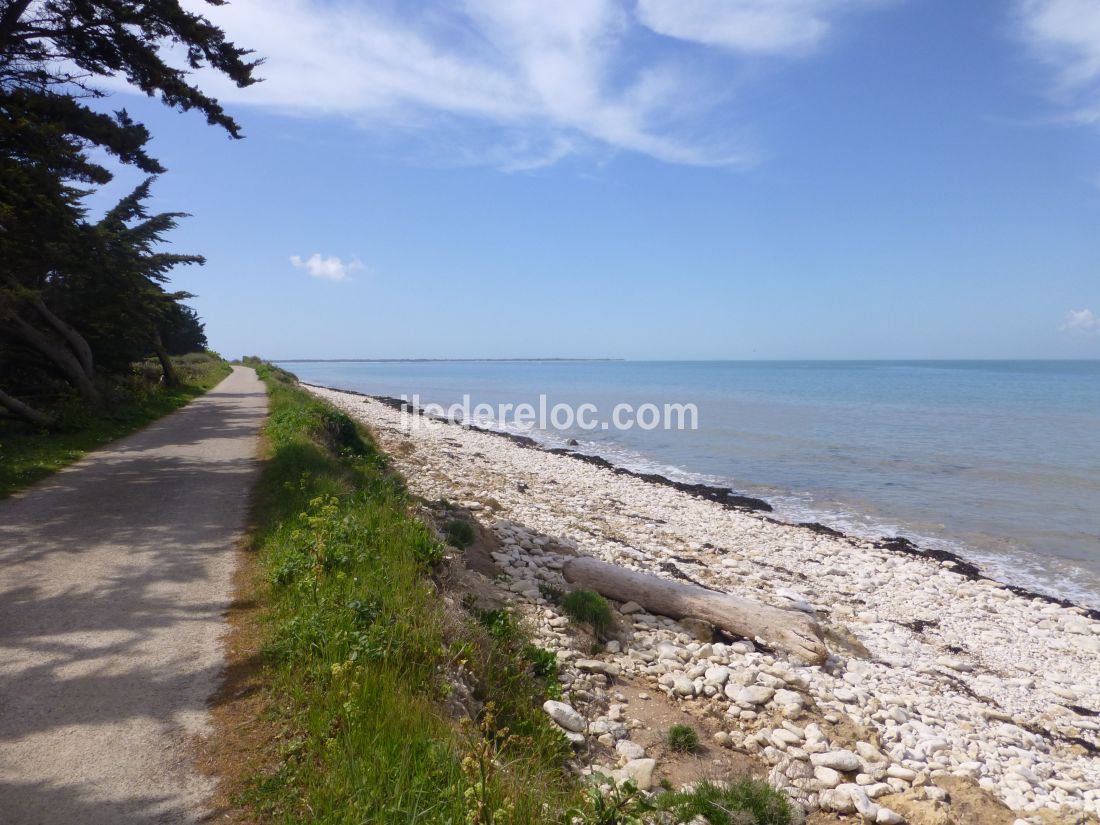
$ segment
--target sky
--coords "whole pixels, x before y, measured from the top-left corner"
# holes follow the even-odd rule
[[[105,104],[130,111],[153,131],[152,153],[170,170],[154,184],[155,208],[191,213],[172,236],[174,250],[204,254],[207,265],[178,270],[173,284],[193,293],[213,348],[227,355],[258,354],[268,358],[611,357],[646,359],[899,358],[1100,358],[1100,4],[1092,0],[470,0],[449,3],[359,0],[237,0],[219,9],[188,1],[264,59],[261,83],[242,91],[205,72],[196,77],[242,124],[246,138],[235,142],[194,113],[179,113],[120,87]],[[138,178],[124,170],[99,200],[122,195]]]

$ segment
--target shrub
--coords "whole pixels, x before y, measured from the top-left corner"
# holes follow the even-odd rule
[[[658,801],[660,809],[671,813],[677,822],[687,822],[700,815],[713,825],[800,825],[805,820],[801,810],[791,804],[783,793],[758,780],[743,778],[724,786],[706,781],[699,783],[692,791],[662,794]]]
[[[364,441],[354,420],[344,413],[328,407],[321,409],[320,419],[326,443],[337,453],[349,453],[356,456],[362,456],[368,454],[369,448]]]
[[[592,591],[583,589],[573,591],[565,595],[560,602],[561,609],[574,621],[590,625],[594,633],[598,636],[604,634],[612,625],[613,620],[611,609],[607,601],[600,595]]]
[[[538,585],[538,591],[542,597],[552,604],[559,605],[564,595],[563,589],[554,585],[541,581]]]
[[[462,549],[472,544],[475,540],[476,536],[473,526],[469,522],[462,520],[456,519],[449,522],[446,532],[447,542],[460,549]]]
[[[591,785],[587,790],[583,807],[571,808],[567,813],[567,820],[575,825],[644,825],[651,821],[646,815],[655,811],[656,807],[642,791],[631,781],[618,785],[608,777],[601,774],[594,774],[593,779],[600,783],[609,785],[607,792],[603,792],[597,784]]]
[[[669,730],[667,736],[667,744],[674,751],[684,753],[692,753],[699,749],[699,740],[696,732],[691,726],[684,724],[674,724]]]

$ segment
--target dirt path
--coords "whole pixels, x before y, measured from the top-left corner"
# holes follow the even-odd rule
[[[249,493],[258,471],[258,433],[266,411],[266,395],[253,370],[235,366],[233,374],[205,396],[146,429],[94,453],[23,494],[0,503],[0,821],[6,825],[120,825],[197,822],[212,786],[193,769],[188,740],[206,726],[206,701],[215,689],[222,662],[223,614],[230,601],[235,545],[245,526]]]

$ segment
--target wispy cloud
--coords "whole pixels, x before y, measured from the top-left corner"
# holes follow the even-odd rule
[[[346,262],[335,256],[325,257],[319,253],[315,253],[306,259],[296,255],[291,256],[289,260],[294,267],[308,272],[312,277],[326,280],[337,281],[347,280],[351,272],[363,269],[363,264],[356,259]]]
[[[426,141],[444,133],[453,158],[522,170],[550,164],[574,153],[589,151],[630,151],[671,163],[710,166],[752,165],[758,155],[741,126],[730,129],[728,117],[709,119],[716,108],[729,104],[730,76],[737,76],[737,64],[715,69],[710,47],[721,47],[724,62],[736,59],[730,49],[746,55],[800,54],[825,39],[836,15],[851,8],[877,5],[885,0],[471,0],[399,4],[377,0],[322,2],[318,0],[239,0],[213,9],[199,0],[187,1],[265,58],[263,83],[242,91],[211,75],[219,97],[304,116],[341,115],[376,133],[407,134]]]
[[[843,13],[863,7],[882,5],[886,0],[638,0],[638,15],[642,23],[654,31],[667,36],[747,53],[790,55],[803,54],[820,45],[832,30],[835,18]]]
[[[1093,0],[1016,0],[1015,16],[1018,33],[1030,52],[1049,67],[1051,74],[1048,91],[1052,101],[1065,108],[1071,119],[1079,123],[1100,125],[1100,4]]]
[[[1066,313],[1064,322],[1060,328],[1061,331],[1071,335],[1089,337],[1100,336],[1100,317],[1095,316],[1091,310],[1087,308],[1080,310],[1071,310]]]

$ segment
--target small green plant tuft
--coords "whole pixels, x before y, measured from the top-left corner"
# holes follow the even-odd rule
[[[696,731],[690,726],[686,724],[674,724],[669,730],[667,734],[667,743],[671,750],[682,753],[695,753],[699,748],[699,740]]]
[[[548,602],[555,605],[559,605],[564,595],[564,589],[545,582],[538,583],[538,590],[541,596]]]
[[[558,662],[555,652],[528,643],[524,650],[526,656],[531,662],[534,675],[539,678],[546,680],[555,679],[558,673]]]
[[[559,604],[568,617],[579,623],[588,624],[592,629],[595,635],[601,636],[612,627],[613,619],[611,609],[606,599],[593,591],[581,589],[573,591],[565,595]]]
[[[580,825],[646,825],[651,821],[646,815],[655,812],[657,808],[642,791],[630,780],[618,786],[611,778],[601,774],[593,774],[594,783],[587,788],[583,806],[570,809],[566,815],[566,821]],[[599,787],[600,783],[608,786],[606,793]]]
[[[460,549],[466,548],[474,542],[476,535],[473,527],[469,522],[458,519],[454,519],[448,523],[446,531],[446,537],[449,544]]]
[[[661,810],[672,814],[676,822],[687,822],[701,816],[713,825],[802,825],[804,818],[802,811],[791,803],[784,794],[762,781],[744,777],[725,786],[704,780],[688,792],[665,793],[658,798],[658,805]]]

